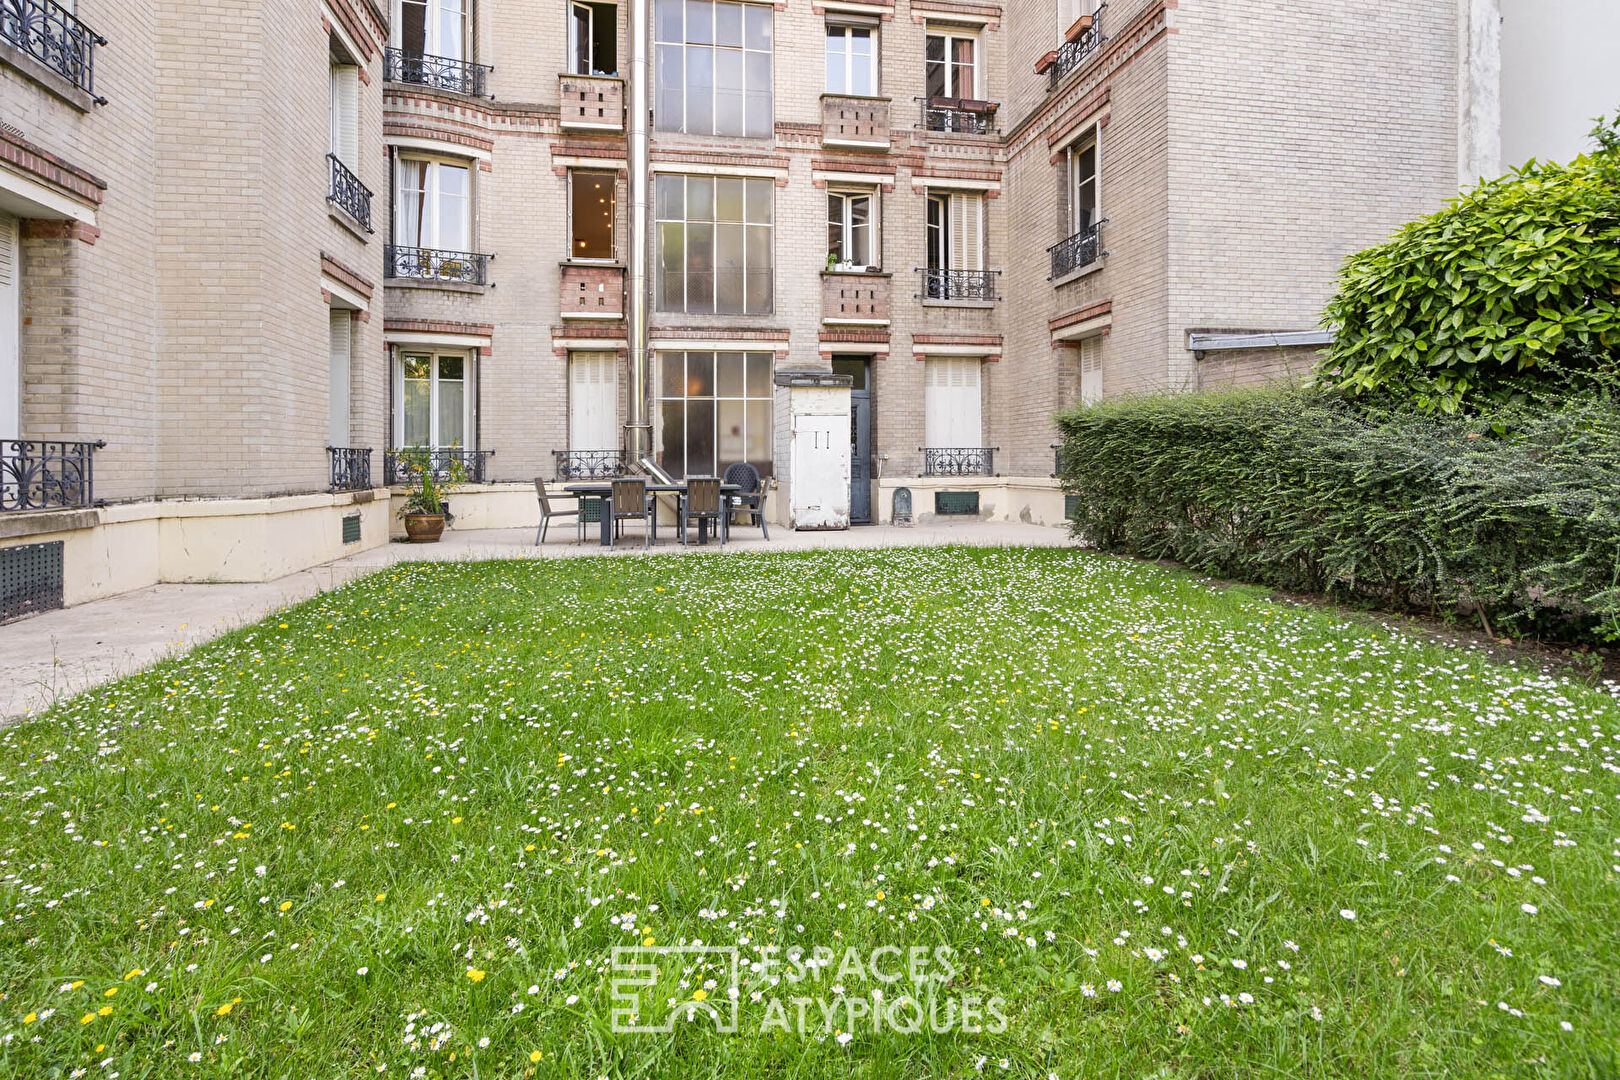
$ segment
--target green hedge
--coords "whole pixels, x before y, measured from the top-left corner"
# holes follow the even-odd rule
[[[1483,612],[1498,632],[1539,633],[1584,640],[1620,640],[1620,407],[1608,391],[1568,399],[1555,407],[1529,405],[1469,419],[1410,413],[1367,414],[1332,393],[1286,387],[1113,401],[1061,415],[1064,488],[1078,498],[1074,532],[1104,550],[1175,561],[1217,576],[1330,595],[1394,609]]]

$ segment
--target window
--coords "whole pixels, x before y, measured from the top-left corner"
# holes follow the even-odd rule
[[[877,92],[877,40],[875,31],[869,27],[829,24],[826,29],[826,93],[863,96],[875,96]]]
[[[977,38],[962,32],[930,32],[926,38],[925,66],[927,98],[976,99],[978,83],[976,71]]]
[[[1094,136],[1069,148],[1066,153],[1069,182],[1069,203],[1071,235],[1089,232],[1098,223],[1099,186],[1097,141]]]
[[[467,0],[401,0],[398,20],[399,48],[408,56],[432,56],[455,60],[468,59],[467,38]]]
[[[570,201],[571,242],[570,258],[611,260],[614,256],[614,233],[616,173],[573,171],[570,175],[571,184]]]
[[[1100,348],[1100,339],[1091,338],[1080,341],[1080,401],[1083,406],[1095,405],[1103,399],[1102,367],[1099,354]]]
[[[395,217],[395,242],[396,246],[468,253],[471,248],[470,223],[470,169],[466,164],[401,156],[397,163],[397,211]]]
[[[656,309],[669,312],[739,314],[767,314],[772,312],[774,181],[767,179],[724,178],[662,174],[655,179],[655,213],[657,229]]]
[[[872,237],[873,220],[872,211],[873,198],[872,193],[828,192],[829,239],[829,252],[834,256],[838,267],[846,269],[862,269],[877,265]]]
[[[359,79],[359,68],[334,56],[330,64],[330,153],[352,173],[358,173]]]
[[[715,0],[656,0],[654,27],[656,53],[655,112],[657,129],[693,134],[762,137],[772,136],[772,7]]]
[[[720,475],[732,464],[747,460],[765,476],[772,474],[772,354],[767,352],[660,352],[659,416],[661,423],[659,465],[676,477]]]
[[[570,449],[578,451],[612,450],[618,448],[616,355],[612,353],[575,352],[570,354]]]
[[[575,2],[570,4],[569,39],[569,70],[572,74],[587,75],[616,75],[618,71],[617,58],[617,8],[614,4]]]
[[[395,439],[398,447],[442,449],[455,448],[470,449],[468,434],[471,430],[470,360],[465,353],[446,353],[427,350],[401,350],[397,369]]]
[[[926,238],[927,268],[932,269],[983,270],[983,198],[977,194],[929,194],[927,205]]]
[[[350,435],[350,402],[352,335],[351,316],[350,310],[333,308],[329,312],[329,424],[328,445],[334,447],[348,447]]]
[[[1057,0],[1057,36],[1061,40],[1069,28],[1082,16],[1095,14],[1099,6],[1100,0]]]
[[[977,448],[982,446],[981,415],[980,361],[976,358],[930,358],[925,360],[925,443],[928,448]]]
[[[20,392],[21,260],[19,219],[5,212],[0,212],[0,438],[21,439]]]

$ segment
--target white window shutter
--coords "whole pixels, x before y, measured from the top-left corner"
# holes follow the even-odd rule
[[[925,444],[933,448],[971,448],[981,446],[981,406],[980,361],[976,358],[952,358],[931,358],[925,361]]]
[[[1080,343],[1081,374],[1080,385],[1080,397],[1082,406],[1094,405],[1101,401],[1103,396],[1102,371],[1099,354],[1099,338],[1083,339]]]
[[[23,437],[20,422],[20,392],[21,384],[20,361],[20,266],[19,219],[0,212],[0,439],[15,439]]]
[[[340,447],[348,446],[350,437],[351,337],[351,313],[345,309],[332,309],[329,313],[329,424],[328,446]]]
[[[332,153],[352,172],[358,173],[359,69],[355,66],[334,64],[331,69],[332,87],[331,109]]]
[[[574,450],[608,450],[617,448],[615,417],[617,389],[615,355],[611,353],[575,353],[571,355],[570,448]]]
[[[983,197],[977,194],[952,194],[950,198],[951,257],[950,268],[964,270],[983,270]]]

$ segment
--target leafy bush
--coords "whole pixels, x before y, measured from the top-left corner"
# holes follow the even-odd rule
[[[1591,639],[1620,639],[1620,408],[1610,379],[1598,390],[1550,405],[1540,399],[1473,418],[1402,412],[1373,413],[1333,393],[1290,387],[1113,401],[1062,415],[1064,488],[1079,498],[1074,531],[1104,550],[1173,560],[1214,575],[1347,598],[1389,608],[1478,613],[1500,629]]]
[[[1327,307],[1325,320],[1336,336],[1318,375],[1325,382],[1358,395],[1384,395],[1424,411],[1447,413],[1492,407],[1533,388],[1548,368],[1611,368],[1620,356],[1620,120],[1594,131],[1599,149],[1567,165],[1533,162],[1507,177],[1483,183],[1435,214],[1404,226],[1390,241],[1350,257],[1341,272],[1339,292]]]

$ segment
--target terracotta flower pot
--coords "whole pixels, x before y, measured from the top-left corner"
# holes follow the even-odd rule
[[[1050,50],[1041,56],[1035,65],[1034,70],[1036,75],[1044,75],[1052,68],[1056,61],[1057,57],[1057,50]]]
[[[1094,15],[1081,15],[1068,29],[1065,35],[1066,42],[1072,43],[1077,41],[1087,32],[1091,29],[1094,19]]]
[[[409,541],[415,543],[429,543],[439,541],[445,528],[445,516],[441,514],[406,514],[403,519]]]

